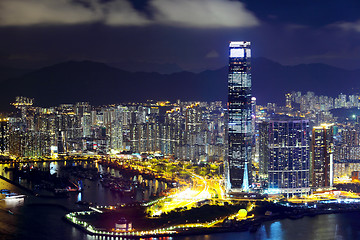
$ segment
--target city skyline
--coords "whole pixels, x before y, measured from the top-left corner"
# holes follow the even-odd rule
[[[283,95],[284,105],[269,102],[261,106],[252,94],[252,82],[251,45],[249,41],[231,41],[229,45],[228,94],[227,109],[221,101],[211,102],[178,101],[174,102],[150,100],[146,102],[118,103],[94,106],[84,101],[44,107],[34,105],[36,99],[18,95],[11,104],[18,110],[0,117],[0,151],[3,164],[14,164],[12,168],[4,168],[2,179],[18,186],[32,194],[34,198],[50,197],[55,200],[68,196],[72,192],[78,195],[76,204],[84,206],[85,212],[68,212],[63,218],[77,226],[86,234],[94,234],[98,236],[154,236],[216,232],[233,231],[239,227],[250,225],[242,230],[258,231],[259,226],[253,221],[277,220],[272,215],[280,217],[285,216],[294,219],[307,215],[356,210],[360,201],[360,196],[352,191],[360,176],[360,145],[360,114],[348,115],[347,110],[360,109],[360,96],[356,94],[340,94],[335,98],[309,92],[291,91]],[[116,202],[117,206],[94,206],[82,199],[89,201],[89,196],[83,188],[89,184],[86,179],[93,182],[92,191],[102,191],[113,194],[101,201]],[[22,199],[24,206],[17,206],[19,210],[30,206],[24,195],[9,193],[10,189],[2,189],[5,200],[14,196]],[[90,221],[93,217],[100,219],[108,214],[115,214],[121,221]],[[121,204],[114,194],[131,197],[130,203]],[[345,110],[344,118],[339,118],[332,110]],[[323,123],[331,123],[331,131],[325,130]],[[113,174],[115,170],[123,172],[117,177]],[[69,172],[61,178],[59,172]],[[46,180],[46,184],[34,184]],[[134,174],[126,180],[128,173]],[[22,185],[31,182],[30,187]],[[182,225],[177,222],[180,216]],[[18,234],[27,234],[23,230]]]
[[[351,0],[341,2],[276,0],[263,2],[242,0],[0,0],[0,166],[0,235],[6,239],[59,238],[67,239],[110,238],[187,238],[262,239],[305,239],[331,238],[357,239],[360,227],[355,220],[359,218],[360,200],[360,54],[360,30],[359,3]],[[331,215],[326,222],[317,223],[319,217],[307,218],[290,224],[285,221],[323,214]],[[336,220],[340,214],[353,216],[345,220]],[[286,234],[292,225],[296,233]],[[308,227],[301,227],[301,222],[309,223]],[[248,236],[239,235],[244,230]]]

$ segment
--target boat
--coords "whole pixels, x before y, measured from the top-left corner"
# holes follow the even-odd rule
[[[25,195],[14,193],[9,193],[5,194],[5,200],[12,199],[22,199],[26,196]]]
[[[0,192],[2,194],[6,194],[10,193],[10,190],[8,189],[1,189]]]

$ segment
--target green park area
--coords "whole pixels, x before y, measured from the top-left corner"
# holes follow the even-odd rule
[[[239,210],[247,209],[249,204],[245,202],[241,203],[233,204],[215,204],[213,205],[207,204],[189,209],[183,208],[179,208],[167,213],[164,213],[157,217],[150,217],[146,207],[139,205],[130,205],[105,208],[101,208],[102,213],[94,211],[90,214],[76,216],[78,220],[86,222],[91,225],[96,229],[107,231],[112,231],[115,227],[116,222],[121,219],[125,219],[132,223],[133,231],[147,231],[157,229],[167,228],[172,226],[185,225],[191,227],[192,224],[202,224],[203,227],[214,227],[214,224],[209,224],[217,221],[220,227],[223,221],[223,220],[229,216],[239,213]]]

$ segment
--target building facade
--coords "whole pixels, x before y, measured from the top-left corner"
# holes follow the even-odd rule
[[[4,118],[0,117],[0,154],[4,154],[4,153],[8,152],[9,148],[9,130],[8,132],[9,124],[9,120],[8,118]]]
[[[320,126],[313,127],[312,134],[312,142],[311,146],[312,150],[311,168],[311,183],[312,187],[318,188],[323,187],[331,187],[333,184],[333,178],[334,174],[333,169],[333,148],[334,150],[333,141],[333,125],[322,125]]]
[[[310,162],[309,160],[310,152],[309,141],[310,143],[309,132],[309,121],[307,120],[287,118],[285,119],[274,119],[269,121],[269,138],[268,145],[269,151],[268,174],[268,184],[270,191],[274,190],[278,193],[287,194],[302,194],[310,192],[309,181],[309,172]]]
[[[251,66],[250,62],[251,58],[251,53],[250,42],[241,41],[239,42],[230,42],[229,49],[229,61],[228,84],[228,156],[226,164],[226,187],[228,192],[247,191],[251,182],[251,161],[252,135],[251,84]]]

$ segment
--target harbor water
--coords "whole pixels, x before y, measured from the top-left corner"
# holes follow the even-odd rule
[[[73,239],[85,240],[102,239],[116,240],[116,238],[91,236],[85,233],[63,220],[63,216],[71,209],[82,208],[75,202],[82,201],[95,203],[98,205],[111,205],[128,202],[134,200],[127,196],[122,196],[103,187],[98,180],[93,180],[85,179],[83,192],[78,192],[70,193],[69,198],[41,198],[33,196],[22,189],[18,188],[4,180],[0,180],[0,189],[8,189],[14,192],[27,195],[26,199],[0,200],[0,240],[21,239],[21,240],[34,239],[56,240]],[[305,217],[295,220],[285,219],[277,221],[264,222],[256,232],[237,232],[206,235],[186,236],[181,236],[169,238],[158,238],[162,239],[187,240],[222,240],[247,239],[256,240],[260,239],[283,240],[295,240],[314,239],[318,240],[343,239],[360,239],[360,212],[354,213],[330,214],[309,217]],[[42,166],[50,171],[60,171],[59,162],[51,164]],[[0,171],[1,175],[11,178],[11,171],[5,171],[6,165],[0,165]],[[164,187],[162,183],[152,181],[152,190]],[[115,169],[102,169],[98,166],[101,171],[108,172],[113,175],[120,174]],[[139,194],[137,192],[135,198],[146,198],[144,191]],[[57,168],[53,168],[57,164]]]

